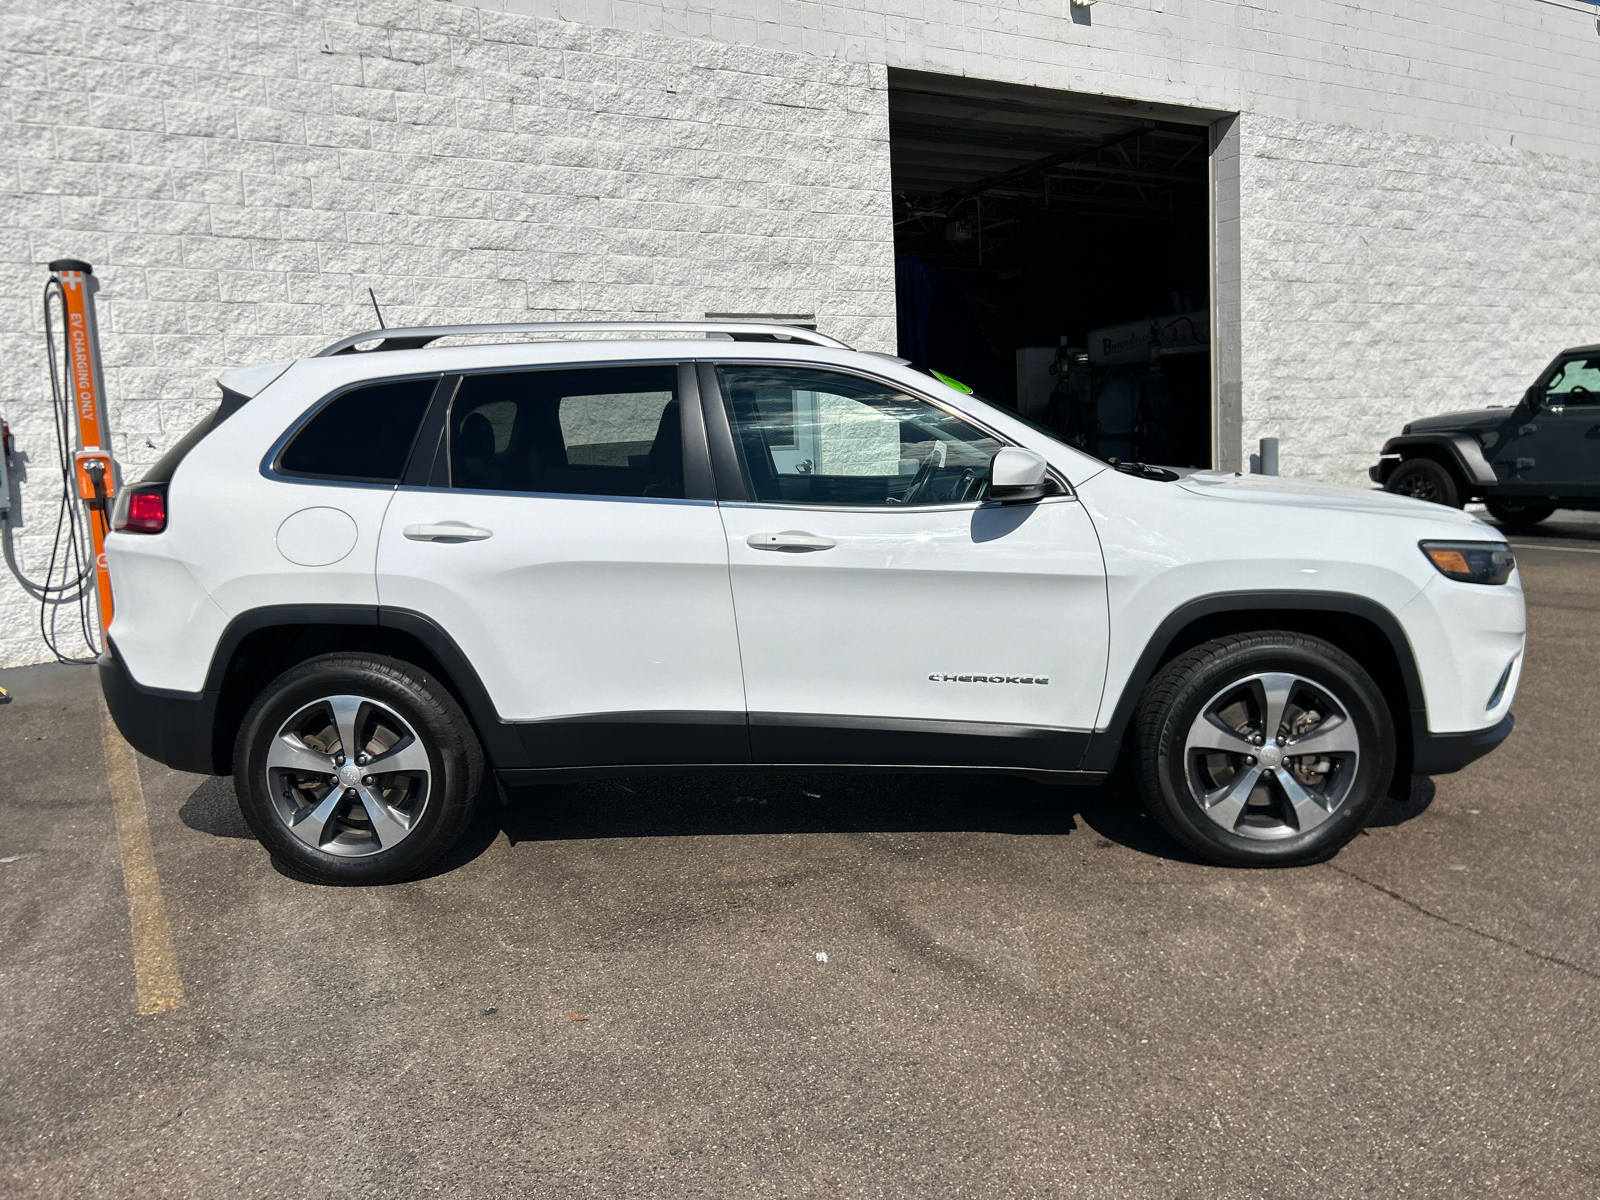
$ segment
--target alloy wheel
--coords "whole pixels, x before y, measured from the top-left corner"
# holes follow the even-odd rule
[[[1344,802],[1355,779],[1361,752],[1359,733],[1348,709],[1323,686],[1301,675],[1275,672],[1254,674],[1230,684],[1208,700],[1192,723],[1184,745],[1185,774],[1195,801],[1210,820],[1232,834],[1259,840],[1276,840],[1304,834],[1327,820]]]
[[[416,828],[429,800],[433,773],[427,749],[408,721],[387,705],[362,696],[334,695],[306,704],[283,722],[274,737],[265,758],[266,787],[275,813],[292,835],[311,848],[343,857],[365,857],[393,848]]]

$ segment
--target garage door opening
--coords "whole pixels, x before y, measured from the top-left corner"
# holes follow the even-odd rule
[[[899,355],[953,377],[1100,457],[1181,466],[1211,466],[1211,226],[1208,198],[1209,125],[1174,121],[1146,104],[891,70],[890,101]]]

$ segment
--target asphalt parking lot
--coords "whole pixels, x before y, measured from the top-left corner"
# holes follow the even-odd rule
[[[1190,861],[1136,810],[1123,787],[1061,791],[1011,779],[817,775],[608,781],[526,791],[511,810],[494,805],[458,852],[423,880],[372,890],[324,889],[287,879],[247,835],[227,781],[182,775],[104,744],[93,670],[46,666],[0,672],[15,698],[0,714],[0,1193],[9,1196],[834,1196],[1111,1197],[1600,1195],[1600,791],[1594,733],[1600,699],[1600,524],[1573,518],[1519,541],[1532,635],[1512,741],[1460,775],[1420,781],[1331,864],[1273,872],[1218,869]]]

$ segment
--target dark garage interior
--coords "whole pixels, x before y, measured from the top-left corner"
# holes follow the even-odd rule
[[[890,104],[899,354],[919,366],[939,371],[1055,430],[1062,437],[1100,457],[1183,466],[1210,466],[1210,428],[1208,127],[1157,119],[1147,106],[1105,98],[902,71],[890,71]]]

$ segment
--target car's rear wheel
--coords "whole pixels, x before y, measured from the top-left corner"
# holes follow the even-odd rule
[[[1486,498],[1484,504],[1489,513],[1498,523],[1512,528],[1532,526],[1550,517],[1556,510],[1554,505],[1534,503],[1510,498]]]
[[[263,690],[244,718],[235,752],[235,786],[245,818],[263,845],[292,872],[321,883],[376,884],[404,878],[425,868],[454,844],[470,821],[483,775],[483,753],[464,713],[439,682],[409,664],[379,656],[330,655],[309,660],[281,674]]]
[[[1463,504],[1461,491],[1453,474],[1438,462],[1425,458],[1413,458],[1401,462],[1391,474],[1384,487],[1392,493],[1458,508]]]
[[[1149,811],[1173,837],[1205,858],[1227,865],[1289,865],[1326,859],[1360,831],[1386,792],[1395,760],[1395,736],[1387,704],[1371,677],[1352,657],[1325,641],[1290,631],[1227,636],[1201,645],[1174,660],[1149,684],[1141,700],[1136,727],[1140,788]]]

